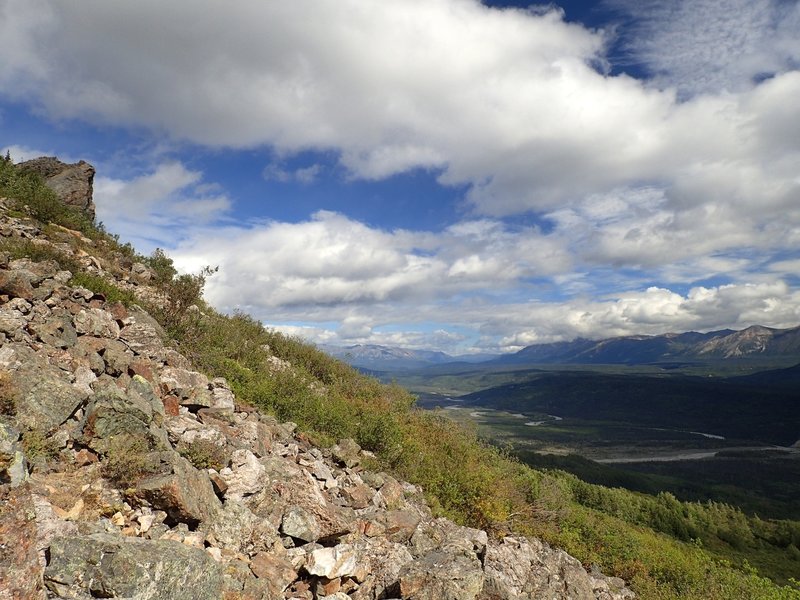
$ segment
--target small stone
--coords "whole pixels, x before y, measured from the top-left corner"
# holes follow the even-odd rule
[[[97,463],[99,459],[98,459],[97,455],[89,450],[84,448],[78,451],[75,456],[75,464],[81,467],[87,466],[91,464]]]

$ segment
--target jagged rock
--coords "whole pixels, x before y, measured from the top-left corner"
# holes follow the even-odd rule
[[[123,343],[114,339],[103,339],[102,356],[105,366],[105,372],[112,376],[116,377],[128,373],[129,367],[133,359],[133,355]]]
[[[28,485],[12,488],[8,486],[0,486],[0,570],[0,597],[12,599],[40,599],[43,595],[41,583],[43,567],[38,558],[37,535],[37,522],[32,516],[33,502]]]
[[[312,551],[305,566],[306,570],[309,574],[328,578],[329,579],[351,576],[355,574],[358,568],[358,557],[355,548],[348,544],[341,544],[331,548],[320,548]]]
[[[218,600],[221,596],[223,576],[220,566],[204,551],[171,541],[154,541],[103,534],[55,539],[50,547],[50,560],[45,570],[44,581],[49,591],[57,598],[135,598],[139,600]]]
[[[352,508],[357,509],[363,509],[370,505],[373,499],[375,492],[366,485],[361,484],[342,488],[341,494]],[[326,484],[331,480],[325,479]],[[333,486],[327,485],[325,487],[331,487]]]
[[[17,423],[29,429],[36,429],[48,431],[60,425],[69,419],[86,399],[86,394],[62,379],[49,368],[45,367],[39,370],[35,369],[34,365],[27,365],[26,370],[20,374],[18,381],[24,377],[27,381],[20,384],[29,386],[17,401]]]
[[[357,573],[361,582],[357,590],[351,594],[353,600],[376,600],[399,595],[399,574],[405,566],[413,561],[413,557],[405,545],[391,542],[383,538],[360,540],[354,543],[358,556],[361,573]]]
[[[22,483],[27,479],[27,461],[20,444],[19,445],[20,433],[11,427],[0,422],[0,484],[8,484],[12,487],[16,487]]]
[[[241,500],[244,496],[254,494],[264,487],[264,481],[265,467],[251,451],[244,449],[235,450],[231,457],[231,466],[221,470],[220,475],[228,486],[225,497],[234,500]]]
[[[481,560],[485,555],[488,543],[488,536],[486,532],[481,530],[460,526],[444,518],[439,518],[432,521],[421,524],[413,534],[410,540],[410,549],[413,555],[419,557],[440,548],[456,548],[464,552],[472,553]]]
[[[194,468],[186,459],[174,452],[161,453],[162,466],[160,473],[148,476],[138,482],[132,496],[146,502],[153,508],[165,511],[171,522],[182,522],[194,527],[213,518],[221,507],[220,501],[216,496],[207,473]]]
[[[270,429],[260,421],[254,420],[239,421],[231,419],[231,411],[225,408],[214,408],[210,409],[200,409],[197,414],[201,422],[219,432],[231,446],[249,450],[257,457],[265,457],[270,451],[272,435]]]
[[[166,357],[166,352],[162,341],[166,336],[160,325],[151,317],[137,306],[129,308],[129,315],[124,321],[125,325],[120,331],[119,338],[128,345],[130,349],[138,355],[156,359],[162,359]]]
[[[255,551],[264,550],[272,546],[279,538],[277,529],[264,519],[259,519],[243,504],[233,501],[226,501],[220,510],[215,513],[209,522],[206,538],[214,546],[230,550],[249,553]]]
[[[59,348],[72,348],[77,342],[77,334],[71,318],[65,315],[53,315],[43,323],[30,325],[29,330],[38,337],[41,342]]]
[[[331,450],[333,458],[347,467],[351,468],[360,464],[361,458],[360,456],[361,448],[354,440],[347,438],[339,441]]]
[[[321,529],[320,525],[315,516],[308,511],[298,506],[291,506],[284,514],[282,521],[281,530],[284,534],[301,540],[307,542],[312,542],[320,539]]]
[[[260,579],[265,579],[272,583],[273,590],[276,595],[280,594],[286,589],[297,579],[298,575],[291,562],[266,552],[261,552],[254,556],[250,564],[250,567],[254,575]]]
[[[95,215],[95,206],[93,202],[93,182],[95,170],[92,165],[84,161],[73,164],[64,163],[55,157],[42,157],[23,162],[17,165],[21,168],[38,173],[43,179],[46,185],[54,191],[61,201],[68,205],[78,209],[94,221]]]
[[[473,553],[462,553],[438,550],[428,553],[423,557],[407,564],[398,575],[401,597],[416,600],[475,600],[481,592],[484,582],[484,576],[481,564]]]
[[[287,507],[292,505],[301,507],[315,516],[321,528],[320,539],[328,541],[335,540],[355,530],[355,515],[351,509],[336,506],[328,502],[312,475],[306,470],[282,458],[272,456],[262,459],[269,484],[247,501],[256,515],[273,518],[276,514],[280,520]]]
[[[81,427],[85,443],[92,449],[103,453],[107,452],[115,436],[127,436],[131,438],[144,440],[149,449],[166,449],[167,445],[165,433],[153,423],[154,415],[158,414],[159,405],[152,398],[140,393],[139,385],[133,384],[125,391],[113,384],[99,385],[87,407]]]
[[[0,309],[0,333],[13,338],[25,328],[28,321],[22,313],[14,310],[9,310],[8,304]]]
[[[30,272],[23,270],[0,271],[0,294],[8,295],[12,298],[22,298],[28,300],[34,300],[34,291],[32,283],[33,276]]]
[[[115,339],[119,337],[120,330],[119,326],[113,316],[106,311],[98,308],[89,308],[80,311],[74,318],[75,327],[78,333],[100,337]]]
[[[578,561],[561,550],[552,549],[541,541],[507,537],[500,544],[488,546],[485,559],[485,571],[486,579],[482,598],[526,598],[535,599],[549,597],[554,597],[565,600],[589,600],[595,598],[592,582],[586,572]]]

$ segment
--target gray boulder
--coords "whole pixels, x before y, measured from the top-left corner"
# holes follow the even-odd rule
[[[97,598],[135,598],[141,600],[210,600],[221,598],[223,574],[219,565],[203,550],[169,540],[155,541],[103,534],[55,539],[50,547],[50,558],[44,574],[45,585],[56,598],[82,599]]]
[[[52,189],[63,203],[79,210],[94,221],[96,208],[93,202],[93,182],[95,170],[92,165],[84,161],[72,164],[67,164],[54,157],[41,157],[20,163],[19,167],[39,174],[47,186]]]
[[[475,600],[481,592],[484,582],[484,576],[481,563],[473,553],[459,552],[448,549],[448,551],[433,551],[423,557],[408,564],[400,571],[399,578],[400,593],[402,597],[417,600]],[[498,596],[504,598],[510,596]]]

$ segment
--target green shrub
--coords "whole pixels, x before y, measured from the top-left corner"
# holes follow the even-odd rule
[[[107,302],[112,303],[120,302],[126,306],[130,307],[136,303],[137,299],[133,293],[122,289],[113,283],[100,276],[83,271],[79,271],[74,273],[70,281],[70,285],[84,287],[97,294],[101,294],[105,297]]]
[[[30,462],[44,462],[56,458],[59,454],[59,449],[53,440],[42,431],[34,429],[26,431],[22,437],[22,445],[24,453]]]
[[[228,465],[229,458],[224,448],[208,440],[197,439],[189,443],[180,443],[176,450],[196,468],[201,469],[214,469],[218,471]]]
[[[0,372],[0,415],[13,416],[16,412],[16,407],[18,399],[18,391],[9,372]]]
[[[104,477],[119,487],[124,489],[132,487],[141,479],[147,475],[154,473],[157,467],[156,461],[150,453],[150,449],[146,441],[130,435],[123,434],[111,437],[102,466],[101,471]]]

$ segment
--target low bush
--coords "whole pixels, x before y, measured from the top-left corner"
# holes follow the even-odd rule
[[[102,466],[102,473],[104,477],[120,488],[126,489],[132,487],[142,478],[155,472],[157,465],[145,440],[128,435],[121,434],[111,438]]]
[[[0,372],[0,415],[13,416],[16,412],[18,390],[15,385],[10,373],[6,372]]]
[[[208,440],[197,439],[189,443],[180,443],[176,450],[196,468],[201,469],[214,469],[219,471],[227,465],[230,459],[224,448]]]

